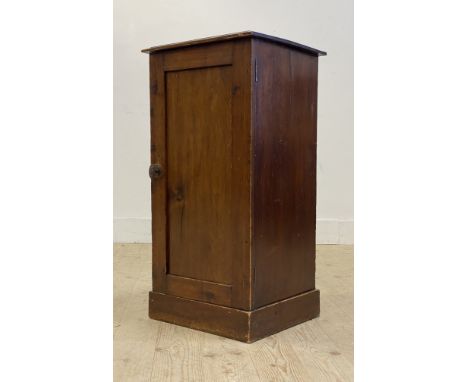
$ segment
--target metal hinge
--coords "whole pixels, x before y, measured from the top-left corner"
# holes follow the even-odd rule
[[[257,59],[255,59],[254,69],[255,73],[255,82],[258,82],[258,68]]]

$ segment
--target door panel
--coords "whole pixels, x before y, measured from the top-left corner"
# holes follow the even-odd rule
[[[231,101],[232,73],[231,66],[221,66],[168,72],[166,74],[167,161],[168,245],[169,251],[167,273],[190,278],[226,284],[231,284],[233,227],[232,214],[232,150]]]

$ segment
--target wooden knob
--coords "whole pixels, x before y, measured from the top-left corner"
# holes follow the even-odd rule
[[[162,174],[162,169],[160,165],[158,164],[151,164],[149,168],[149,175],[152,180],[159,178]]]

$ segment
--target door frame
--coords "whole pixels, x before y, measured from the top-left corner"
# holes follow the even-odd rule
[[[252,227],[250,214],[251,208],[251,184],[252,164],[251,151],[252,107],[253,65],[251,51],[252,41],[248,39],[172,50],[150,54],[150,105],[151,127],[151,164],[161,164],[162,171],[161,176],[151,182],[152,225],[152,261],[153,291],[190,299],[247,310],[252,309],[252,287],[253,272],[251,257]],[[170,249],[168,245],[168,199],[167,180],[165,172],[167,168],[166,105],[166,72],[221,66],[232,65],[232,121],[234,158],[232,175],[235,180],[233,187],[233,218],[235,222],[233,236],[234,255],[232,261],[232,285],[222,284],[167,274],[167,261]]]

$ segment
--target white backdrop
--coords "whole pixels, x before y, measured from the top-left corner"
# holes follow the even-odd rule
[[[317,243],[353,243],[353,1],[341,0],[300,1],[296,0],[282,1],[233,1],[207,0],[203,1],[151,0],[130,1],[114,0],[114,242],[150,242],[150,181],[148,176],[149,156],[149,78],[148,55],[140,53],[141,49],[156,45],[248,30],[252,30],[288,39],[326,51],[328,55],[319,59],[318,119],[318,177],[317,206]]]

